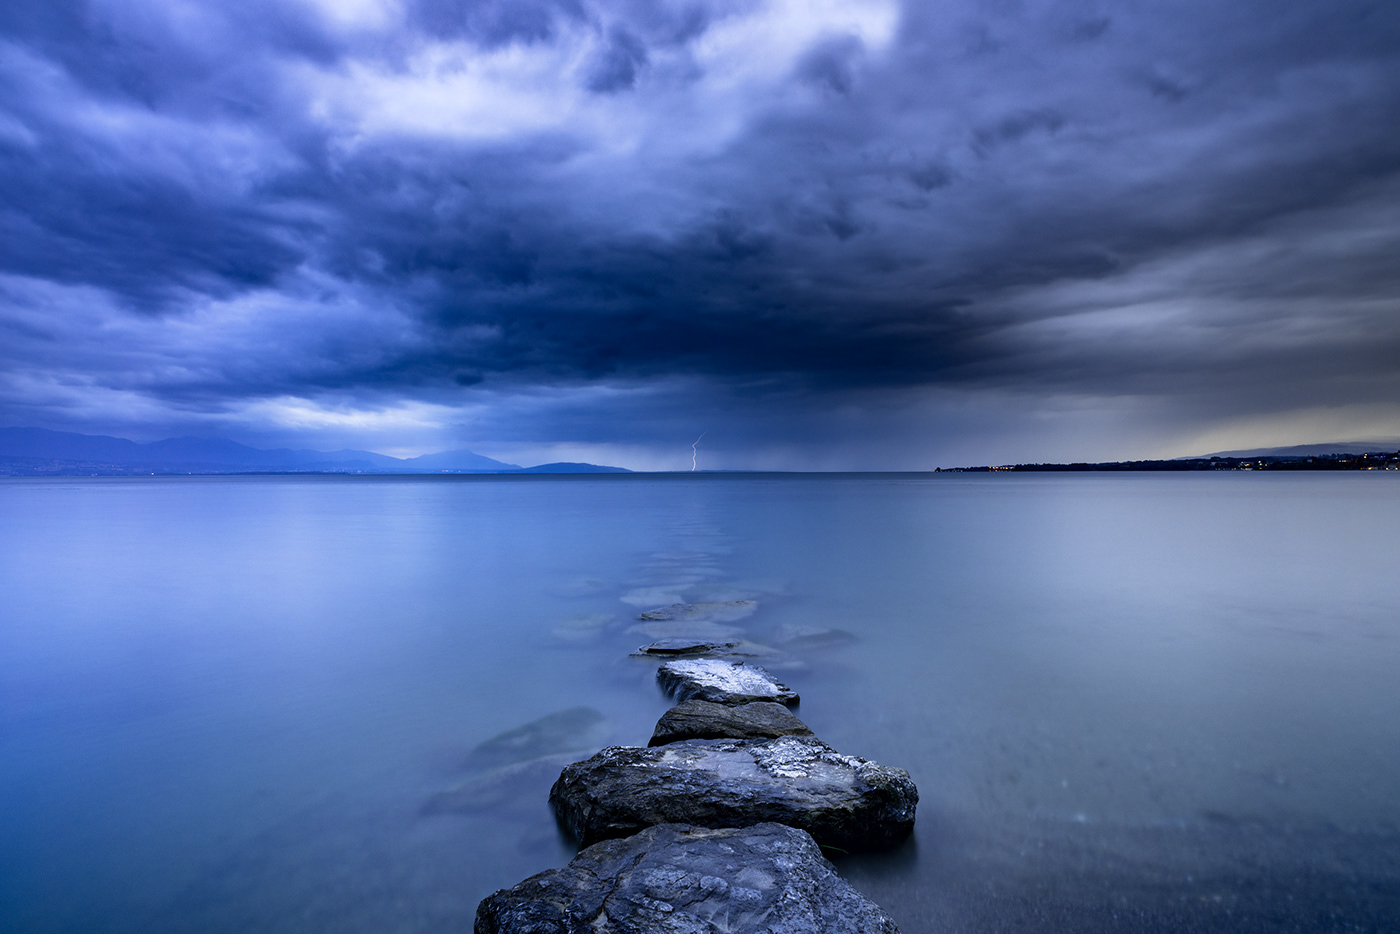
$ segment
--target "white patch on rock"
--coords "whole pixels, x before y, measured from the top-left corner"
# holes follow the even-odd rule
[[[699,684],[729,693],[762,696],[776,697],[783,693],[783,687],[761,669],[720,659],[695,659],[669,662],[665,667],[675,674]]]

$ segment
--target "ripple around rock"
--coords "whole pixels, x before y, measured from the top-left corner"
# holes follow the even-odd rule
[[[653,748],[621,746],[606,748],[593,757],[566,767],[550,792],[550,801],[561,823],[584,847],[609,838],[626,836],[660,823],[686,823],[709,827],[737,827],[772,821],[807,830],[819,843],[850,851],[888,848],[905,838],[913,827],[918,793],[907,772],[839,753],[814,738],[790,736],[771,740],[687,740]]]
[[[798,702],[799,695],[776,680],[761,668],[720,659],[694,659],[668,662],[660,667],[657,675],[658,681],[666,692],[682,701],[694,698],[721,704],[742,704],[760,701],[772,701],[790,705]]]
[[[782,932],[786,934],[899,934],[894,921],[837,875],[808,834],[779,824],[763,823],[740,829],[708,829],[672,824],[653,827],[627,839],[610,841],[583,849],[567,867],[543,872],[483,900],[477,911],[474,934],[643,934],[647,932]]]
[[[668,710],[660,719],[648,745],[653,747],[690,739],[755,739],[813,735],[811,729],[780,703],[758,702],[732,706],[691,699]]]

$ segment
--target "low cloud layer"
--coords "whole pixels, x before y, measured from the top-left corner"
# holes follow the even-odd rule
[[[1218,447],[1400,435],[1400,8],[1376,2],[1026,2],[591,2],[587,0],[240,0],[239,4],[159,0],[11,0],[0,16],[0,422],[134,435],[218,432],[256,443],[351,444],[402,453],[464,445],[509,458],[585,456],[643,467],[688,466],[691,440],[705,430],[713,466],[921,467],[969,461],[1187,454]]]

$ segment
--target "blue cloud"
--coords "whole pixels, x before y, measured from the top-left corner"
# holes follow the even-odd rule
[[[1394,403],[1391,357],[1369,351],[1400,344],[1393,248],[1400,239],[1400,12],[1369,2],[1174,3],[1130,10],[1077,2],[909,4],[861,0],[820,13],[752,0],[602,4],[585,0],[207,3],[192,13],[163,2],[12,2],[0,10],[0,329],[10,337],[0,407],[12,419],[106,418],[125,404],[132,419],[228,418],[285,397],[383,408],[406,401],[454,410],[604,387],[627,388],[630,410],[607,432],[608,404],[593,397],[609,438],[668,423],[679,379],[691,409],[750,398],[754,435],[816,424],[806,416],[879,395],[895,408],[925,392],[1020,394],[1033,399],[1151,399],[1161,425],[1376,398]],[[1165,340],[1147,306],[1181,327]],[[532,436],[559,427],[537,409]]]

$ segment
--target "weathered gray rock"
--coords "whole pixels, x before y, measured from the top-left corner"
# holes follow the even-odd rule
[[[722,932],[773,932],[777,934],[899,934],[896,925],[885,913],[838,876],[807,833],[777,824],[765,823],[741,829],[708,829],[671,824],[653,827],[627,839],[604,842],[581,851],[565,868],[546,871],[482,900],[477,912],[474,934],[718,934]]]
[[[659,668],[657,678],[663,689],[681,701],[693,698],[724,704],[742,704],[760,701],[773,701],[790,705],[798,702],[799,695],[773,678],[761,668],[727,660],[703,658],[668,662]]]
[[[914,823],[918,793],[907,772],[839,753],[813,737],[787,737],[769,740],[688,740],[652,748],[615,746],[565,768],[550,792],[550,802],[562,824],[584,847],[608,838],[627,836],[656,823],[686,823],[709,827],[734,827],[774,821],[807,830],[819,843],[851,851],[887,848],[906,837]]]
[[[634,654],[641,656],[675,658],[697,657],[732,654],[741,644],[737,641],[724,641],[685,637],[663,638],[641,647]]]
[[[657,639],[631,653],[633,657],[644,657],[664,660],[675,659],[714,658],[736,660],[763,659],[766,665],[783,665],[796,661],[774,648],[740,638],[708,638],[691,634],[683,637],[667,637]]]
[[[689,739],[754,739],[813,735],[811,729],[780,703],[760,702],[738,705],[717,704],[692,698],[668,710],[660,719],[648,745],[653,747]]]

